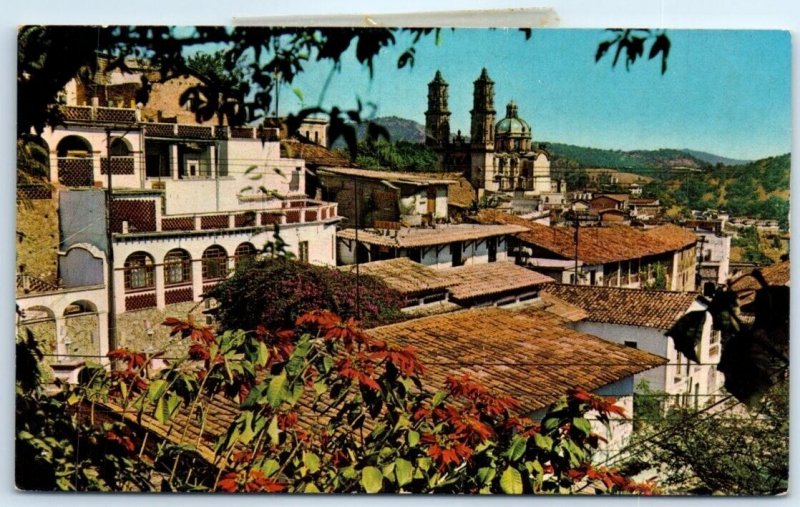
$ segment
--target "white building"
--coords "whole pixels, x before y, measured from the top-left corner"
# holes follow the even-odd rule
[[[50,154],[51,180],[58,191],[61,260],[58,273],[64,288],[87,287],[104,296],[89,300],[83,307],[99,316],[95,353],[102,356],[111,346],[154,347],[166,340],[166,330],[159,326],[164,317],[202,311],[201,295],[223,279],[244,259],[258,254],[278,229],[286,249],[301,261],[330,266],[336,265],[337,204],[308,199],[305,193],[305,161],[281,156],[278,129],[141,122],[138,110],[92,106],[64,106],[66,128],[46,129],[41,141]],[[55,320],[56,351],[66,350],[64,341],[76,340],[60,334],[61,300],[40,296],[35,305],[42,315]],[[108,332],[108,309],[116,312],[116,344]],[[113,303],[107,303],[110,275],[113,279]],[[112,259],[112,274],[108,274],[107,259]],[[113,190],[107,199],[109,179]]]
[[[650,389],[672,395],[672,401],[687,406],[701,407],[715,400],[721,393],[725,377],[715,368],[721,357],[720,334],[712,330],[711,316],[706,317],[703,326],[702,338],[696,349],[699,362],[690,361],[675,349],[673,339],[666,334],[679,318],[690,312],[705,311],[706,307],[694,293],[619,288],[615,287],[596,287],[553,284],[544,288],[543,292],[584,310],[587,314],[586,318],[571,324],[576,330],[666,358],[667,364],[640,374],[634,379],[637,383],[642,380],[648,381]]]

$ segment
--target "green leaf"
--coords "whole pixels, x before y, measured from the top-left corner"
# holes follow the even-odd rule
[[[282,371],[279,375],[273,377],[269,384],[267,391],[267,400],[273,408],[277,408],[283,400],[284,386],[287,379],[286,372]]]
[[[576,428],[588,436],[592,431],[591,425],[589,421],[583,417],[574,417],[572,420],[572,426]]]
[[[504,455],[508,457],[510,461],[517,461],[524,453],[526,448],[527,442],[527,438],[516,436],[515,435],[510,446]]]
[[[395,472],[398,485],[402,487],[412,481],[414,468],[412,463],[402,458],[398,458],[395,462]]]
[[[431,405],[433,407],[440,405],[447,395],[447,393],[442,391],[437,391],[432,400]]]
[[[537,447],[543,450],[548,451],[552,450],[553,444],[553,439],[550,437],[542,435],[538,433],[534,433],[534,442]]]
[[[362,471],[361,484],[367,493],[377,493],[382,490],[383,474],[379,468],[372,466],[367,466]]]
[[[312,483],[307,483],[303,491],[305,493],[320,493],[320,490]]]
[[[161,398],[166,391],[168,386],[168,381],[161,379],[153,381],[148,387],[147,392],[147,398],[150,402],[154,403],[160,398]]]
[[[280,464],[277,460],[273,459],[266,460],[259,468],[267,477],[271,476],[280,469]]]
[[[163,424],[167,424],[180,404],[181,399],[176,393],[170,393],[169,395],[160,397],[157,403],[154,415],[159,422]]]
[[[489,485],[496,475],[496,469],[493,467],[483,467],[478,470],[477,475],[480,485]]]
[[[276,446],[279,442],[279,437],[280,429],[279,431],[277,416],[273,416],[267,429],[267,433],[270,438],[272,444]]]
[[[320,396],[326,392],[328,388],[324,380],[320,379],[313,384],[314,389],[317,395],[321,395]]]
[[[293,87],[292,90],[296,97],[302,102],[304,101],[304,95],[302,91],[299,87]]]
[[[420,434],[416,431],[412,430],[408,432],[407,437],[408,445],[413,448],[417,446],[419,442],[420,438]]]
[[[266,365],[269,359],[270,355],[269,350],[265,342],[259,342],[258,353],[258,357],[257,361],[258,365],[262,367]]]
[[[518,470],[510,466],[502,473],[500,480],[500,487],[504,493],[517,495],[522,494],[523,490],[522,479],[521,475]]]
[[[258,169],[258,165],[251,165],[244,171],[244,175],[250,179],[251,180],[257,180],[262,178],[262,174],[249,174]]]
[[[306,467],[310,473],[314,473],[318,471],[320,467],[320,461],[319,457],[315,454],[310,452],[303,452],[303,462]]]

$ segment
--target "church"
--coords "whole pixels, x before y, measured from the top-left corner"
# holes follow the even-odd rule
[[[477,190],[479,196],[495,193],[523,199],[536,199],[546,208],[562,203],[566,190],[564,181],[552,181],[550,171],[550,155],[542,144],[533,149],[531,125],[519,116],[518,107],[514,100],[507,104],[505,117],[497,123],[494,105],[494,83],[489,76],[485,67],[474,84],[470,135],[467,139],[459,132],[452,137],[450,130],[450,112],[448,106],[448,84],[438,70],[428,86],[428,108],[426,112],[426,144],[435,150],[439,156],[443,170],[462,172]]]

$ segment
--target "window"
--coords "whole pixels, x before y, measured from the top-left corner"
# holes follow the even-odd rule
[[[452,266],[455,267],[463,265],[462,256],[462,242],[454,242],[450,244],[450,250],[452,261]]]
[[[309,258],[309,246],[308,241],[300,241],[298,247],[298,254],[300,262],[308,262]]]
[[[627,347],[633,348],[636,349],[638,348],[638,343],[635,341],[624,341],[624,345]]]
[[[289,190],[295,192],[300,191],[300,186],[301,168],[297,167],[292,173],[290,182],[289,183]]]
[[[125,288],[131,290],[151,288],[154,287],[154,262],[152,257],[148,254],[144,252],[135,252],[128,257],[124,263],[125,273]]]
[[[497,258],[497,238],[492,237],[487,240],[488,252],[488,262],[496,262]]]
[[[185,250],[177,249],[167,253],[164,260],[164,267],[165,285],[173,285],[191,282],[192,277],[191,268],[191,257]]]
[[[213,280],[223,278],[227,276],[227,253],[220,245],[213,245],[204,251],[202,258],[202,274],[203,280]]]
[[[257,253],[255,247],[250,243],[241,243],[236,249],[234,255],[234,262],[236,269],[240,266],[248,263],[255,258]]]

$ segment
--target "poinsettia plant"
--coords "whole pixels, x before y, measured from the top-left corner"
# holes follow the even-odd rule
[[[568,393],[539,422],[526,417],[516,399],[497,395],[468,375],[449,376],[438,391],[426,385],[425,370],[412,347],[397,347],[364,333],[356,319],[344,319],[326,310],[303,313],[291,329],[230,330],[219,333],[190,320],[168,319],[163,323],[186,342],[186,355],[158,370],[151,367],[152,356],[121,349],[109,353],[113,369],[94,368],[85,372],[86,383],[74,390],[68,404],[115,408],[106,414],[119,428],[101,435],[119,454],[148,464],[152,489],[234,492],[383,492],[500,493],[515,494],[597,492],[620,493],[651,493],[652,485],[635,484],[615,471],[592,466],[592,454],[604,440],[593,430],[586,413],[606,425],[610,418],[624,415],[614,401],[577,388]],[[226,430],[212,437],[211,451],[204,452],[199,435],[208,437],[215,403],[222,399],[233,415]],[[157,421],[160,429],[144,439],[143,417]]]

